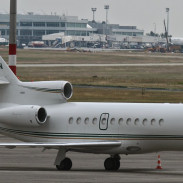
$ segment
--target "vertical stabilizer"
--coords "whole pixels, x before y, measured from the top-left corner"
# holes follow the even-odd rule
[[[0,57],[0,84],[4,84],[13,83],[11,84],[19,83],[19,80],[18,79],[12,71],[8,66],[1,56]]]

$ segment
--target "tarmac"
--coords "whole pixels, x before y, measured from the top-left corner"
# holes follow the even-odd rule
[[[170,183],[183,182],[183,152],[166,152],[146,154],[136,155],[121,155],[121,166],[119,170],[113,172],[105,171],[103,164],[108,155],[84,154],[82,153],[68,152],[66,156],[71,158],[73,163],[73,168],[69,171],[57,171],[53,163],[55,159],[57,151],[55,150],[47,150],[43,152],[41,148],[23,148],[9,149],[2,147],[0,149],[0,182],[4,183],[46,183],[44,182],[54,183],[119,183],[123,182],[128,183]],[[1,135],[0,138],[0,142],[18,142],[14,140]],[[162,170],[158,170],[156,169],[158,158],[159,153],[161,157]]]

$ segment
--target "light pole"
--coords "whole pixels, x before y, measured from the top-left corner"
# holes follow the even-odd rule
[[[109,5],[105,5],[104,8],[106,11],[106,25],[108,22],[108,15]]]
[[[106,36],[106,40],[107,40],[108,28],[108,24],[107,26],[108,22],[108,17],[109,5],[104,5],[104,9],[106,10],[106,28],[105,32]]]
[[[167,38],[169,35],[169,13],[170,9],[168,8],[166,8],[167,16]]]
[[[92,21],[94,24],[95,20],[95,13],[97,9],[98,8],[91,8],[91,9],[93,13],[93,21]]]
[[[154,27],[154,34],[156,34],[156,23],[153,23]]]

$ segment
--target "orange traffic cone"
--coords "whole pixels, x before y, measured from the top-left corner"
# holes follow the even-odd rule
[[[162,169],[160,157],[160,155],[158,155],[158,163],[157,161],[158,164],[156,168],[157,169]]]

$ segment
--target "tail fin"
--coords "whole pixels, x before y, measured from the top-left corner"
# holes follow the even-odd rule
[[[8,66],[1,56],[0,57],[0,85],[4,84],[8,84],[10,83],[15,84],[19,82],[18,78],[17,78]]]

